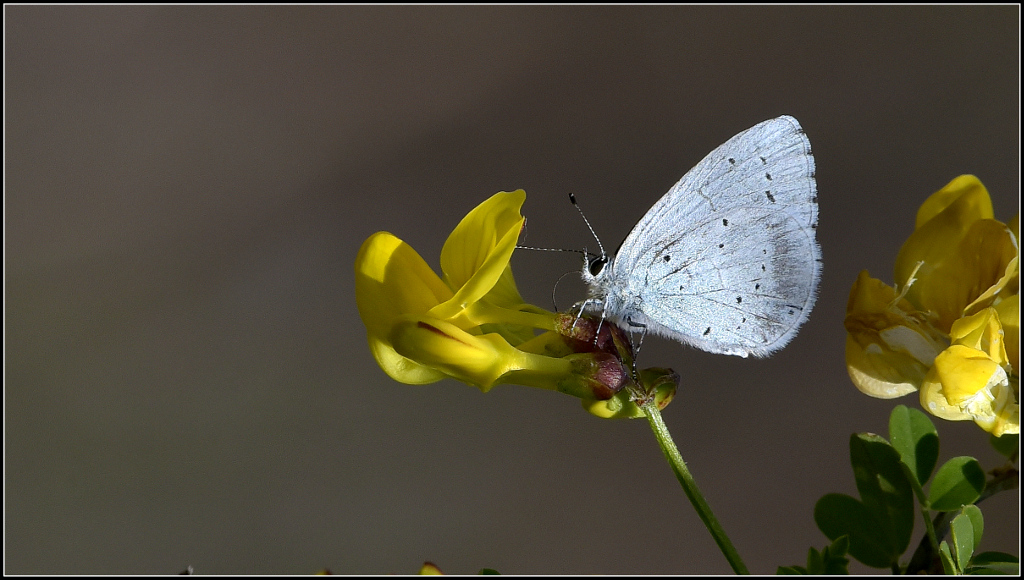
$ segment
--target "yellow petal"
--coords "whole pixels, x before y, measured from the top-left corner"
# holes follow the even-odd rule
[[[462,219],[447,240],[441,254],[442,271],[453,289],[461,288],[483,265],[508,231],[515,231],[517,238],[524,219],[520,213],[521,206],[525,201],[525,193],[522,189],[511,192],[499,192],[477,206]]]
[[[419,571],[419,575],[443,575],[443,572],[434,564],[430,562],[425,562]]]
[[[1006,264],[1003,275],[977,297],[974,301],[964,308],[964,315],[973,314],[984,308],[991,306],[1011,295],[1019,294],[1019,253],[1012,257]]]
[[[511,266],[507,263],[505,268],[501,274],[498,281],[488,293],[482,298],[492,304],[506,308],[518,309],[523,308],[528,306],[519,293],[513,276]]]
[[[958,210],[968,222],[980,219],[993,219],[994,215],[990,197],[987,190],[977,177],[970,175],[961,175],[933,194],[922,204],[917,213],[915,229],[917,229],[944,211],[955,202],[965,203],[959,198],[965,198],[967,205]]]
[[[508,265],[525,219],[518,211],[525,199],[525,191],[518,190],[510,193],[502,192],[496,194],[473,210],[464,218],[449,237],[442,250],[441,265],[447,284],[455,293],[453,299],[435,309],[432,315],[442,319],[452,318],[469,304],[481,299],[490,292],[500,280]]]
[[[855,386],[862,392],[870,396],[887,399],[903,396],[918,389],[927,372],[928,368],[912,358],[881,350],[877,343],[862,348],[852,337],[848,336],[845,351],[848,373]]]
[[[486,392],[506,370],[506,358],[514,356],[513,349],[501,339],[500,343],[485,338],[492,335],[474,336],[447,322],[430,318],[412,319],[396,324],[388,338],[398,354],[452,377],[478,387]]]
[[[1019,308],[1019,294],[1013,294],[995,305],[994,309],[998,315],[1003,335],[1004,346],[1007,358],[1015,374],[1019,374],[1019,354],[1020,343]]]
[[[1018,292],[1019,274],[1019,250],[1014,236],[1008,227],[994,220],[981,220],[972,225],[960,246],[958,259],[971,266],[966,271],[966,279],[974,285],[966,290],[967,296],[976,297],[964,310],[964,314],[973,314],[989,306],[1002,297]]]
[[[951,404],[945,397],[938,373],[934,367],[929,372],[922,384],[920,392],[920,402],[922,407],[934,416],[950,421],[971,420],[972,416],[961,410],[959,406]]]
[[[382,338],[387,335],[394,323],[404,316],[424,314],[439,303],[449,300],[452,296],[451,291],[409,245],[388,232],[378,232],[367,239],[362,245],[355,264],[356,292],[357,307],[369,334]]]
[[[395,323],[410,315],[423,314],[438,303],[451,297],[451,292],[413,249],[396,237],[386,232],[378,232],[367,239],[362,246],[355,263],[356,292],[357,307],[367,330],[368,345],[379,366],[395,380],[409,384],[423,384],[437,381],[444,377],[442,373],[396,353],[387,336]]]
[[[995,220],[978,220],[967,226],[962,232],[929,227],[940,220],[939,216],[913,234],[904,246],[897,260],[897,275],[908,267],[910,258],[920,259],[923,263],[915,276],[917,280],[907,291],[907,299],[920,310],[935,313],[937,328],[946,331],[967,310],[975,312],[992,304],[996,293],[1015,278],[1017,252],[1011,235],[1006,226]]]
[[[861,270],[849,294],[846,312],[848,316],[852,313],[884,313],[888,311],[898,297],[897,291],[879,280],[871,277],[867,270]],[[912,307],[902,299],[897,306],[907,312],[912,311]]]
[[[445,378],[445,374],[398,354],[387,340],[368,333],[368,340],[371,352],[378,364],[390,377],[399,382],[407,384],[425,384],[435,382]]]
[[[989,422],[984,422],[976,421],[980,426],[997,437],[1007,434],[1020,434],[1020,428],[1019,405],[1012,396],[1006,396],[997,398],[994,404],[996,413],[994,418]],[[1013,389],[1007,388],[1002,391],[1003,395],[1012,395]]]
[[[1019,405],[1016,391],[1004,369],[986,356],[983,352],[959,345],[953,345],[936,358],[935,371],[941,384],[942,394],[951,407],[957,408],[985,430],[997,436],[1009,433],[1019,433]]]
[[[513,347],[497,333],[473,335],[448,322],[425,317],[403,321],[396,325],[389,337],[391,343],[398,354],[463,382],[476,386],[485,392],[498,383],[510,383],[558,390],[558,384],[574,373],[572,357],[556,358],[524,352]]]
[[[960,345],[952,345],[935,358],[935,369],[942,384],[943,393],[947,401],[962,408],[981,391],[1007,379],[1004,370],[985,353],[976,349]]]
[[[476,305],[470,305],[464,314],[468,319],[480,324],[483,332],[498,332],[511,344],[518,347],[523,343],[532,339],[537,328],[549,330],[553,327],[554,314],[538,307],[525,303],[517,289],[510,265],[507,264],[498,281],[491,290]],[[519,313],[528,313],[541,315],[543,319],[534,317],[529,320]],[[502,323],[494,323],[493,320],[502,320]],[[458,321],[452,320],[461,326]]]
[[[1004,334],[997,311],[991,307],[986,309],[974,315],[962,318],[953,323],[950,333],[950,339],[953,344],[964,346],[980,351],[997,364],[1004,365],[1008,363],[1007,353],[1004,347]]]
[[[862,270],[851,290],[844,325],[848,334],[846,344],[846,361],[849,374],[856,387],[866,394],[881,398],[894,398],[910,393],[920,387],[935,357],[945,346],[943,338],[930,328],[906,300],[899,299],[896,291]]]
[[[981,220],[992,220],[993,215],[990,197],[983,186],[974,176],[961,176],[925,201],[919,211],[916,229],[902,246],[895,263],[895,280],[897,284],[906,284],[915,270],[918,282],[910,286],[906,298],[920,310],[937,312],[946,330],[968,304],[991,284],[993,280],[971,296],[965,297],[963,292],[953,292],[948,296],[941,291],[949,283],[971,286],[974,280],[962,277],[961,270],[970,266],[961,259],[960,246],[972,225]],[[939,291],[937,304],[932,295],[937,287]]]

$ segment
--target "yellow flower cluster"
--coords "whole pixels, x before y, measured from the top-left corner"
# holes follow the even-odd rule
[[[355,264],[357,306],[367,330],[369,347],[379,366],[396,381],[411,384],[426,384],[449,376],[487,391],[498,383],[512,383],[555,390],[579,397],[590,412],[603,417],[639,417],[644,415],[623,386],[633,382],[628,369],[631,353],[622,331],[605,323],[602,336],[594,336],[598,325],[590,320],[552,313],[524,302],[516,286],[509,262],[525,220],[519,212],[526,196],[524,190],[497,193],[468,214],[450,235],[441,252],[441,279],[409,245],[388,232],[377,232],[363,243]],[[668,404],[676,388],[671,371],[650,373],[641,374],[660,408]]]
[[[1019,433],[1019,214],[1007,224],[995,220],[989,193],[975,176],[962,175],[928,198],[918,210],[915,229],[898,254],[895,267],[896,289],[870,277],[866,271],[861,272],[851,291],[844,324],[847,331],[846,358],[850,378],[863,393],[880,398],[894,398],[918,391],[923,409],[946,420],[972,420],[994,436]]]

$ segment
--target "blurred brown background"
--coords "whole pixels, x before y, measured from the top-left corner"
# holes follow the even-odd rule
[[[891,283],[893,260],[924,198],[961,173],[976,173],[991,191],[998,217],[1006,221],[1019,210],[1019,7],[46,7],[6,6],[6,569],[7,573],[176,573],[191,564],[199,573],[413,573],[427,559],[453,574],[493,567],[504,573],[726,573],[730,571],[671,475],[644,421],[603,421],[583,412],[575,398],[518,386],[499,386],[486,395],[455,381],[412,387],[389,380],[370,357],[353,296],[353,263],[361,241],[382,228],[406,240],[436,267],[442,242],[466,212],[498,190],[527,189],[528,243],[570,249],[594,244],[566,195],[574,191],[606,246],[614,248],[656,199],[705,154],[737,132],[780,114],[796,115],[809,135],[817,163],[824,278],[811,320],[787,349],[765,361],[710,355],[654,338],[644,343],[643,366],[673,366],[685,380],[665,419],[702,489],[752,571],[772,574],[778,565],[804,563],[808,547],[827,543],[812,520],[814,502],[828,491],[855,494],[847,440],[856,431],[886,432],[891,402],[858,393],[845,375],[842,322],[848,290],[861,268]],[[512,262],[525,298],[548,308],[556,278],[580,265],[575,255],[518,252]],[[985,549],[1018,552],[1019,501],[1014,493],[985,502]],[[991,469],[999,460],[975,425],[942,423],[942,460],[969,453]],[[559,307],[583,297],[583,285],[572,275],[558,286]]]

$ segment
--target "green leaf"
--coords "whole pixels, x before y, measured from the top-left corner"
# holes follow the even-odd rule
[[[1007,434],[1000,437],[990,436],[990,442],[993,448],[1002,455],[1009,458],[1016,454],[1019,448],[1019,440],[1020,438],[1018,434]]]
[[[971,457],[961,456],[949,460],[938,470],[929,490],[929,501],[931,509],[939,511],[952,511],[958,509],[963,505],[971,504],[978,499],[985,485],[985,475],[978,461]]]
[[[955,517],[951,523],[951,531],[953,546],[952,552],[958,567],[961,570],[965,569],[969,563],[975,547],[974,529],[970,520],[967,516],[960,514]]]
[[[500,575],[500,572],[496,571],[497,570],[486,568],[484,568],[479,571],[478,575]]]
[[[967,571],[970,574],[1002,574],[1019,575],[1019,559],[1013,555],[1000,552],[984,552],[975,555],[972,560],[971,565]]]
[[[868,566],[880,568],[889,568],[898,563],[898,558],[907,548],[913,528],[914,502],[910,484],[898,453],[885,439],[873,434],[853,434],[850,441],[851,462],[861,500],[842,494],[828,494],[820,499],[815,507],[815,522],[830,540],[836,540],[842,536],[848,536],[850,555]]]
[[[820,552],[812,547],[809,550],[807,560],[807,569],[809,574],[822,574],[824,567],[824,561]]]
[[[899,404],[891,413],[889,425],[891,444],[898,452],[903,462],[910,468],[918,483],[923,486],[931,475],[937,463],[939,451],[939,442],[937,430],[925,413]]]
[[[975,505],[967,505],[962,508],[961,514],[970,519],[973,529],[975,549],[980,544],[984,529],[984,519],[981,510]]]
[[[940,551],[940,556],[945,575],[957,575],[958,571],[953,561],[947,541],[941,542],[939,547]]]
[[[973,557],[973,563],[979,565],[985,565],[1001,563],[1011,563],[1018,564],[1019,560],[1018,557],[1008,553],[993,551],[979,553]]]
[[[825,551],[829,552],[831,556],[844,556],[849,550],[849,536],[841,536],[834,541],[829,546],[825,548]]]
[[[863,503],[852,497],[842,494],[826,494],[816,504],[814,514],[815,521],[821,531],[832,541],[845,535],[849,537],[849,554],[866,565],[878,568],[888,568],[895,562],[902,551],[894,553],[887,536],[882,529],[883,525]]]
[[[848,537],[843,535],[819,552],[813,546],[809,549],[806,567],[800,566],[781,566],[777,568],[776,575],[843,575],[848,574],[847,566],[849,561],[845,556],[849,543]]]
[[[841,536],[834,541],[822,551],[822,558],[824,562],[824,568],[821,573],[828,575],[845,575],[849,574],[848,569],[849,559],[845,557],[849,547],[849,536]]]
[[[880,526],[874,533],[882,535],[883,540],[892,559],[886,566],[896,563],[898,556],[907,549],[913,529],[915,510],[913,494],[898,453],[884,438],[873,434],[864,433],[851,436],[850,444],[851,460],[857,487],[862,501]],[[856,538],[852,537],[850,554],[859,559],[855,550]]]

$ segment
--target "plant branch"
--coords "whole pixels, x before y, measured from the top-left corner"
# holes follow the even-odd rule
[[[673,441],[663,420],[655,402],[652,397],[642,406],[657,440],[664,454],[687,496],[732,568],[738,574],[749,574],[748,570],[703,497]]]

